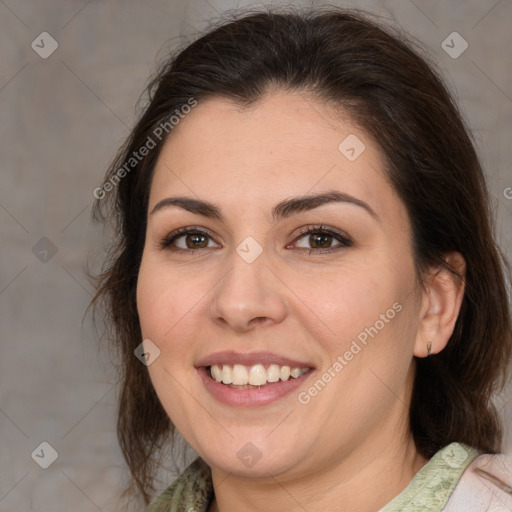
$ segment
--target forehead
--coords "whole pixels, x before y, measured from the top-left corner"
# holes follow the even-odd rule
[[[348,115],[336,114],[320,101],[300,93],[279,92],[268,95],[250,108],[240,108],[227,98],[215,97],[202,101],[174,128],[163,147],[155,168],[150,198],[149,209],[167,195],[193,195],[230,208],[250,207],[269,210],[276,203],[288,197],[336,189],[360,198],[382,213],[391,208],[401,209],[401,202],[389,185],[384,168],[384,156],[381,149],[366,132],[354,124]]]

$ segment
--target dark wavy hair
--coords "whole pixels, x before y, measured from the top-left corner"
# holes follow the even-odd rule
[[[299,91],[348,113],[352,120],[373,137],[383,151],[388,179],[405,205],[412,224],[415,263],[420,283],[426,269],[447,266],[441,256],[449,251],[459,251],[466,260],[465,293],[455,329],[445,349],[429,358],[418,358],[410,414],[410,427],[420,454],[427,458],[452,441],[462,442],[489,454],[501,451],[501,428],[499,416],[491,400],[493,393],[505,387],[512,346],[510,305],[505,284],[510,278],[510,268],[494,239],[494,221],[484,176],[468,127],[425,49],[398,30],[367,13],[330,7],[316,10],[274,9],[238,14],[221,22],[186,47],[172,51],[146,89],[148,101],[132,131],[105,174],[105,186],[93,207],[93,219],[113,228],[112,243],[99,275],[95,275],[96,294],[91,303],[95,316],[101,312],[110,342],[119,349],[120,393],[117,421],[118,439],[132,477],[124,495],[140,493],[146,504],[150,501],[162,448],[170,445],[174,429],[153,388],[146,367],[133,355],[142,338],[136,303],[137,277],[144,245],[149,193],[154,167],[166,137],[162,137],[144,157],[126,167],[129,158],[143,146],[156,128],[191,101],[220,96],[231,100],[241,107],[252,105],[272,90]]]

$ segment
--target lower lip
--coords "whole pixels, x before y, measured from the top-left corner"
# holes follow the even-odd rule
[[[210,377],[207,368],[201,367],[197,369],[203,382],[208,390],[218,401],[231,406],[239,406],[246,407],[267,405],[280,399],[290,394],[304,383],[304,381],[313,373],[313,369],[298,378],[291,378],[286,381],[280,381],[268,384],[259,388],[236,389],[217,382]]]

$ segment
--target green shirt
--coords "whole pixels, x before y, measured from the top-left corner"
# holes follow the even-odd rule
[[[440,450],[419,470],[405,489],[377,512],[441,512],[457,484],[466,467],[479,455],[478,451],[466,445],[454,442]],[[207,512],[214,495],[210,469],[202,459],[198,458],[159,496],[148,507],[145,512]]]

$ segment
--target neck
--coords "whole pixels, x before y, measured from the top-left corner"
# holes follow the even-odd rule
[[[336,510],[342,503],[344,512],[374,512],[384,506],[407,487],[413,477],[427,461],[416,449],[412,436],[408,436],[407,442],[399,444],[395,437],[395,443],[382,444],[382,438],[361,450],[355,450],[338,464],[293,480],[283,478],[283,475],[266,479],[251,479],[228,476],[222,471],[212,467],[212,476],[215,493],[215,498],[209,512],[233,512],[239,510],[250,512],[264,510],[270,512],[286,510],[292,512]]]

